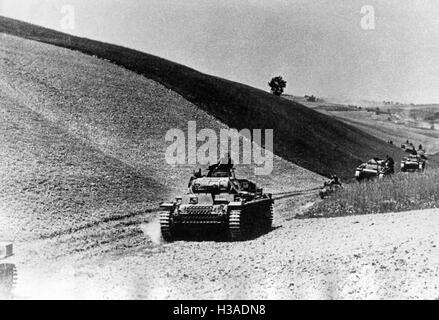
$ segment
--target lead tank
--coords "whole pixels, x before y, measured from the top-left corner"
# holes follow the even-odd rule
[[[192,178],[189,184],[189,194],[183,197],[177,197],[174,201],[161,204],[160,222],[162,236],[167,241],[171,241],[180,233],[186,229],[193,227],[207,228],[209,226],[215,226],[222,231],[233,241],[242,240],[256,234],[261,234],[271,230],[273,218],[273,207],[274,201],[271,194],[263,192],[262,188],[257,188],[256,184],[246,179],[240,179],[236,178],[233,166],[229,164],[220,164],[209,167],[209,173],[204,176],[200,174]]]

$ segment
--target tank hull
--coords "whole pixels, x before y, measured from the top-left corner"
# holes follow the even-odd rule
[[[402,161],[401,164],[401,171],[404,172],[412,172],[423,171],[425,168],[425,162],[423,161],[418,161],[420,162],[414,161]]]

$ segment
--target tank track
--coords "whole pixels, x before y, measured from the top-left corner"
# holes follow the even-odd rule
[[[256,232],[260,234],[262,234],[270,231],[272,227],[274,215],[274,209],[273,204],[271,204],[267,207],[263,208],[261,208],[256,221],[256,225],[254,227]]]
[[[9,264],[0,264],[0,299],[3,298],[11,298],[12,296],[12,292],[16,287],[18,277],[17,270],[16,266],[13,264],[7,263]]]
[[[172,228],[171,213],[167,211],[164,211],[160,213],[160,224],[161,232],[162,236],[165,241],[172,241]]]

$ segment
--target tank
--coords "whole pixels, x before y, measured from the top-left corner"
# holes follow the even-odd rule
[[[394,168],[388,164],[389,163],[385,160],[377,158],[373,158],[368,161],[364,163],[357,167],[355,173],[355,177],[357,181],[361,181],[365,179],[370,179],[378,177],[380,179],[386,176],[394,173]]]
[[[404,172],[409,172],[424,171],[426,164],[426,158],[425,156],[421,154],[416,154],[418,155],[410,155],[406,157],[403,158],[401,162],[401,171]]]
[[[236,179],[234,167],[229,164],[219,164],[209,167],[207,175],[202,176],[200,170],[198,175],[192,177],[189,183],[189,193],[183,197],[176,197],[174,201],[161,204],[160,223],[162,236],[167,241],[172,241],[187,229],[196,227],[201,228],[207,228],[213,226],[225,234],[231,241],[243,240],[251,236],[265,233],[271,230],[273,218],[273,207],[274,201],[271,194],[263,192],[263,189],[257,187],[255,183],[246,179]]]
[[[0,300],[4,300],[12,298],[12,291],[14,288],[16,284],[17,276],[17,271],[15,265],[11,263],[0,263]]]

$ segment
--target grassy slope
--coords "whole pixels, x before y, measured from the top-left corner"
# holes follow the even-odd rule
[[[268,93],[245,85],[207,75],[181,65],[147,54],[118,46],[72,36],[2,17],[0,21],[0,32],[6,33],[80,51],[106,59],[161,83],[231,127],[239,128],[273,128],[275,135],[275,153],[284,158],[310,170],[326,175],[336,172],[343,177],[351,177],[355,166],[367,158],[389,154],[396,158],[401,156],[401,151],[356,128],[288,100],[276,97]]]
[[[25,239],[61,235],[66,243],[80,243],[73,249],[100,246],[109,241],[127,243],[123,240],[129,238],[130,245],[145,242],[138,224],[148,217],[144,210],[155,208],[159,202],[186,190],[187,179],[192,170],[191,166],[172,167],[165,163],[164,152],[169,143],[164,140],[166,131],[171,128],[186,129],[187,121],[195,119],[200,126],[218,130],[226,126],[176,93],[153,81],[110,63],[73,51],[0,33],[0,180],[0,239]],[[257,179],[272,192],[314,187],[321,183],[322,177],[276,157],[272,176]],[[241,167],[237,170],[240,176],[251,176],[253,168]],[[71,244],[61,252],[68,253],[72,248]]]

